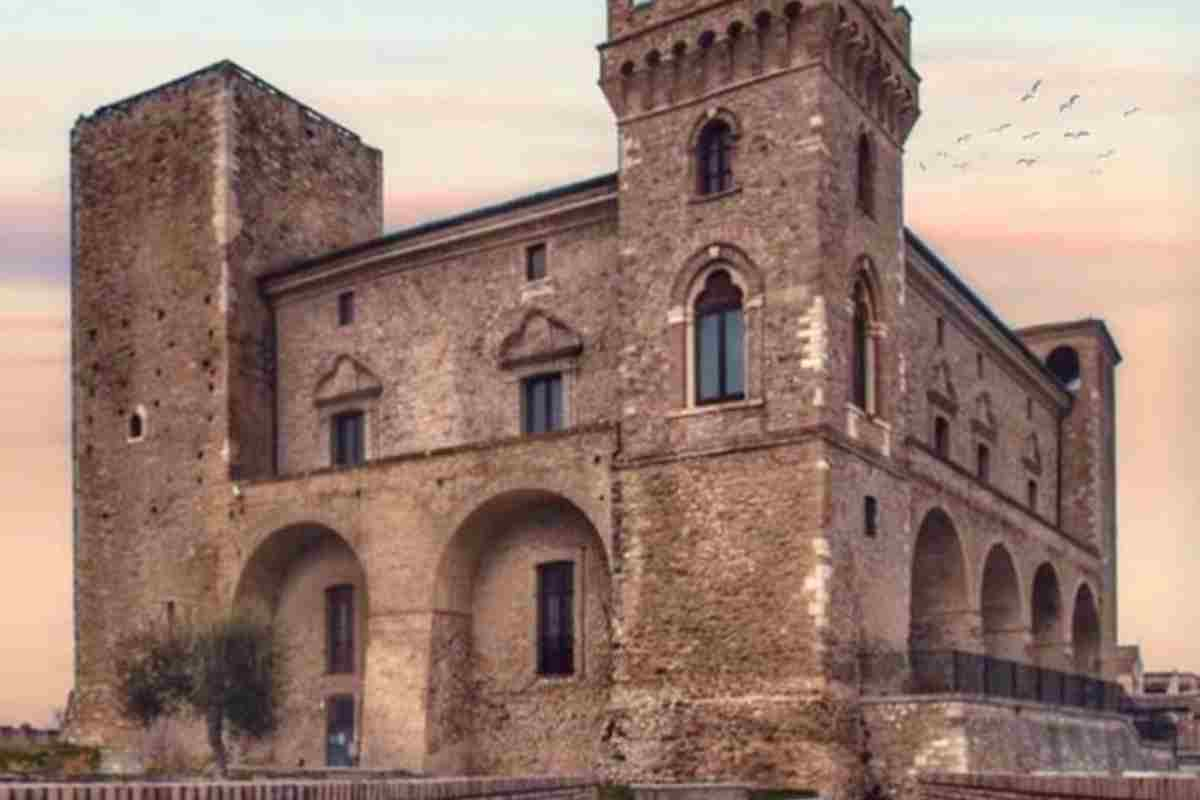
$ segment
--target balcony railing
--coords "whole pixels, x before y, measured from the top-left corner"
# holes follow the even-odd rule
[[[909,691],[914,694],[964,694],[996,697],[1113,712],[1125,711],[1124,693],[1120,685],[1087,676],[1062,672],[980,654],[951,650],[939,651],[915,651],[910,653],[912,679]]]

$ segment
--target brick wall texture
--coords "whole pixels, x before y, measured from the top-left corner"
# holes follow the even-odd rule
[[[364,765],[439,773],[595,773],[632,781],[733,780],[851,795],[865,785],[863,696],[904,690],[911,648],[954,648],[1098,675],[1115,641],[1113,368],[1121,358],[1098,320],[1009,331],[903,223],[902,145],[918,116],[917,78],[908,63],[910,18],[884,0],[860,4],[666,0],[640,6],[609,0],[609,41],[600,47],[600,85],[616,116],[620,171],[452,219],[381,237],[381,154],[350,132],[227,61],[81,118],[72,134],[77,681],[70,736],[134,754],[140,738],[114,698],[114,654],[123,635],[149,624],[200,622],[239,609],[274,619],[288,652],[285,725],[270,741],[243,754],[266,764],[324,764],[333,697],[353,697],[352,754]],[[741,295],[743,392],[715,405],[696,402],[697,297],[723,271]],[[570,675],[539,674],[538,565],[570,562]],[[330,672],[326,589],[353,586],[354,670]],[[525,436],[522,420],[530,378],[561,376],[561,430]],[[701,192],[697,147],[714,121],[727,126],[731,177],[720,192]],[[364,464],[334,465],[334,431],[345,413],[362,413]],[[1084,368],[1068,388],[1041,364],[1058,345],[1073,347]],[[866,341],[868,400],[854,395],[856,324]],[[531,248],[545,248],[546,275],[527,274]],[[911,741],[906,764],[928,743]]]

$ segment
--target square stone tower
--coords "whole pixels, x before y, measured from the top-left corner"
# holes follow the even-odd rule
[[[234,480],[271,475],[274,449],[274,350],[271,321],[256,284],[257,276],[274,267],[379,234],[382,220],[381,154],[352,133],[229,62],[225,61],[79,118],[71,134],[74,496],[75,524],[76,727],[85,742],[115,720],[111,691],[113,645],[126,631],[151,619],[169,622],[207,605],[213,581],[213,543],[225,526]]]

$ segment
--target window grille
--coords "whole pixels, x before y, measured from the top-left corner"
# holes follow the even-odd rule
[[[536,434],[560,430],[564,428],[563,411],[562,382],[561,372],[527,378],[523,381],[522,416],[522,429],[524,434]]]
[[[354,673],[354,588],[350,585],[337,585],[326,590],[327,622],[327,640],[328,672],[332,674]]]
[[[332,421],[332,462],[334,466],[351,466],[363,463],[364,459],[364,415],[360,410],[335,415]]]

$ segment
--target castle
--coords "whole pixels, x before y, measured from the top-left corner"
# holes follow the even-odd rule
[[[1122,359],[1103,322],[1083,319],[1012,331],[903,223],[903,143],[920,114],[907,11],[880,0],[608,0],[608,40],[600,46],[600,86],[617,119],[618,172],[382,236],[382,156],[356,135],[227,61],[81,117],[71,136],[76,625],[75,739],[117,746],[132,734],[113,695],[114,647],[125,633],[152,620],[171,625],[242,608],[270,616],[287,642],[289,665],[285,720],[263,757],[280,764],[351,764],[451,773],[599,772],[629,780],[735,780],[843,793],[873,772],[904,772],[916,759],[948,768],[1040,763],[1022,737],[1052,718],[1079,742],[1110,741],[1129,727],[1102,710],[1068,712],[1046,702],[1044,675],[1089,695],[1110,670],[1117,632],[1113,367]],[[1007,665],[1014,703],[917,702],[936,664],[960,664]],[[935,743],[971,726],[948,752]]]

